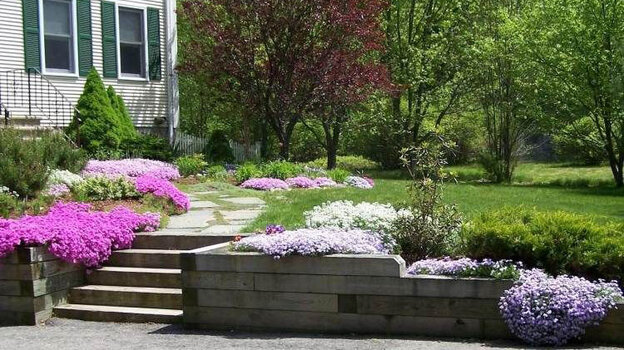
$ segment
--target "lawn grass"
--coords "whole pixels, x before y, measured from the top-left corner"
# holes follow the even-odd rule
[[[483,171],[476,166],[448,167],[459,174],[459,182],[445,185],[444,200],[449,203],[455,203],[467,220],[485,211],[507,206],[524,206],[536,208],[540,210],[561,210],[596,216],[599,221],[611,220],[624,222],[624,189],[617,189],[613,187],[609,169],[605,167],[573,167],[557,164],[542,164],[530,163],[519,165],[517,179],[523,180],[511,185],[489,184],[475,181],[483,178]],[[213,182],[194,185],[182,186],[183,190],[194,191],[218,190],[218,193],[205,195],[201,198],[227,207],[229,203],[222,200],[219,196],[226,195],[241,197],[250,196],[261,198],[267,202],[267,206],[259,218],[246,228],[246,232],[261,230],[268,224],[281,224],[291,229],[304,226],[303,212],[327,201],[345,200],[390,203],[397,206],[403,206],[408,201],[406,188],[409,183],[404,172],[398,171],[381,171],[371,173],[376,180],[376,186],[370,190],[346,188],[265,192],[243,189],[222,182]]]

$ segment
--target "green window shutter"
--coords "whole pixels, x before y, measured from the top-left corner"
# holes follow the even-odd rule
[[[107,1],[102,1],[101,4],[102,38],[103,66],[103,77],[116,78],[117,76],[117,46],[116,31],[115,8],[115,3]]]
[[[39,10],[38,6],[39,2],[38,0],[22,0],[23,20],[24,45],[25,67],[27,69],[32,68],[41,69],[40,39],[39,26]]]
[[[76,0],[77,12],[78,49],[78,56],[79,72],[80,76],[87,76],[93,64],[92,49],[92,39],[91,16],[91,7],[90,0]]]
[[[148,8],[147,11],[148,44],[149,80],[161,80],[161,62],[160,19],[159,10],[155,8]]]

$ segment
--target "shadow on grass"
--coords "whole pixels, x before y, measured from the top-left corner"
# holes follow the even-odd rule
[[[396,340],[420,342],[438,342],[455,343],[455,345],[448,344],[454,348],[464,345],[470,346],[479,345],[486,348],[527,349],[529,346],[519,341],[511,340],[488,340],[449,338],[439,337],[409,336],[392,336],[380,334],[369,334],[365,335],[347,334],[327,334],[292,332],[282,332],[278,333],[274,332],[250,331],[217,331],[186,328],[183,325],[178,324],[174,325],[168,325],[154,331],[149,332],[149,334],[164,335],[196,335],[215,336],[235,340],[277,340],[285,338],[307,340],[357,340],[361,341],[382,339],[385,340]],[[570,344],[557,349],[590,349],[595,347],[595,344]]]

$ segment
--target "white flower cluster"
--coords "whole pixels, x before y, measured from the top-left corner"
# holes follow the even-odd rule
[[[380,232],[386,232],[390,230],[393,224],[398,218],[413,215],[407,210],[403,209],[397,210],[389,204],[371,203],[363,202],[356,205],[351,201],[338,201],[334,202],[328,202],[315,207],[311,210],[304,213],[307,227],[311,228],[330,227],[334,227],[346,229],[353,229],[357,228],[365,230],[370,230]]]
[[[4,186],[0,186],[0,194],[7,194],[14,197],[18,197],[19,196],[16,191],[11,191],[8,187]]]
[[[63,184],[70,188],[71,188],[85,180],[79,175],[71,172],[67,170],[52,170],[52,171],[47,182],[47,187],[50,188],[54,187],[54,186]]]

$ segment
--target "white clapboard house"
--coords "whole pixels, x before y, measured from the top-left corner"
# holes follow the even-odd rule
[[[0,0],[0,109],[2,121],[26,119],[33,125],[60,128],[67,126],[71,121],[76,103],[81,93],[89,70],[94,66],[103,78],[105,85],[112,85],[123,98],[137,128],[142,131],[173,137],[179,114],[177,86],[174,68],[176,63],[176,35],[175,0]]]

